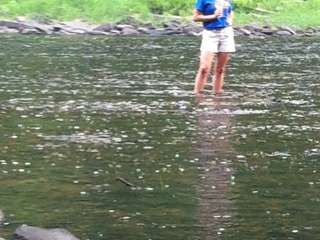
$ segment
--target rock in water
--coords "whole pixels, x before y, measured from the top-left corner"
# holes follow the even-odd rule
[[[5,218],[5,216],[2,210],[0,208],[0,224],[1,226],[4,222]]]
[[[15,240],[22,240],[20,239],[27,240],[80,240],[74,236],[68,231],[64,229],[56,228],[58,229],[45,229],[37,227],[34,227],[26,225],[21,225],[23,226],[18,227],[15,232],[12,239]]]

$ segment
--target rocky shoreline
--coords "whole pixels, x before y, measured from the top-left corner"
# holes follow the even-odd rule
[[[177,35],[196,36],[200,34],[202,30],[201,24],[186,21],[178,18],[174,18],[156,26],[150,23],[142,23],[132,18],[118,23],[108,23],[100,25],[89,24],[79,20],[68,22],[61,22],[50,20],[30,20],[24,17],[19,17],[14,20],[0,20],[0,34],[7,34],[12,33],[30,35],[77,35],[100,36],[160,36]],[[235,27],[235,36],[245,36],[253,38],[262,38],[276,36],[301,36],[305,37],[316,36],[320,36],[320,27],[303,29],[297,29],[286,26],[281,27],[267,26],[261,26],[254,24]]]

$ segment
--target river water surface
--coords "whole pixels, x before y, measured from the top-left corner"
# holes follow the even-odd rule
[[[238,51],[231,61],[224,94],[216,98],[208,91],[204,96],[195,97],[191,94],[197,63],[199,39],[186,37],[144,38],[26,37],[14,36],[0,36],[0,196],[0,207],[7,217],[0,231],[0,236],[9,238],[16,227],[23,223],[44,227],[65,227],[81,239],[132,240],[213,240],[320,239],[320,137],[320,81],[320,39],[312,38],[254,40],[238,39]]]

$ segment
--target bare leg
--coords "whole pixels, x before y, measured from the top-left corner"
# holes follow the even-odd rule
[[[211,67],[212,67],[212,63],[214,56],[214,54],[209,52],[202,52],[200,58],[200,64],[198,72],[195,80],[194,93],[197,94],[198,94],[203,91],[209,75]]]
[[[218,53],[217,56],[215,67],[215,74],[213,82],[213,88],[216,94],[219,94],[223,92],[223,88],[224,82],[225,72],[226,66],[229,60],[229,53]]]

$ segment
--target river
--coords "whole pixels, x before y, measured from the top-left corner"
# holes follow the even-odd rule
[[[194,37],[121,38],[81,37],[46,37],[2,35],[0,39],[0,180],[0,208],[5,212],[6,220],[1,229],[1,236],[8,238],[17,226],[24,223],[35,226],[66,228],[81,239],[132,240],[214,240],[319,239],[320,185],[319,161],[320,157],[320,81],[320,38],[299,38],[237,39],[238,51],[230,62],[224,95],[214,97],[209,90],[201,97],[192,96],[192,90],[198,59],[199,39]]]

